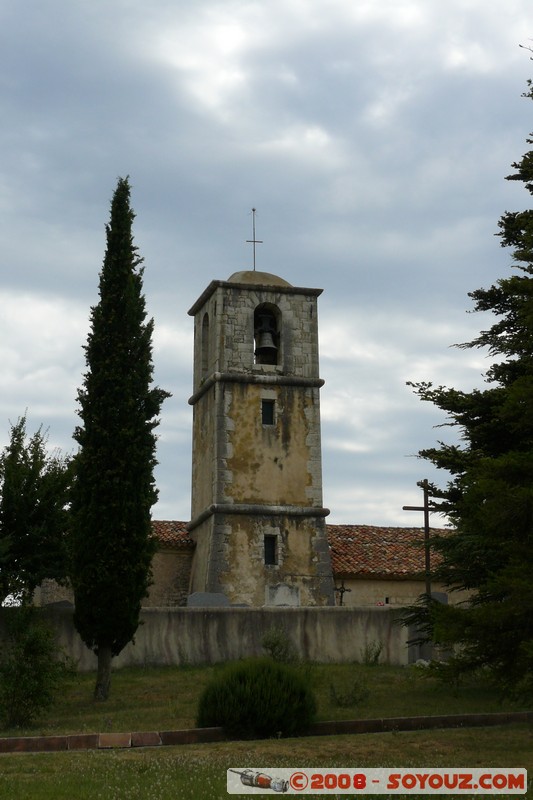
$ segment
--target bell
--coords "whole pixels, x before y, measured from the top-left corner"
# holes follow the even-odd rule
[[[260,363],[267,364],[277,364],[277,347],[274,339],[275,327],[275,323],[270,314],[261,314],[258,319],[259,324],[256,331],[256,343],[255,355]]]
[[[273,336],[270,331],[264,331],[259,333],[257,345],[255,352],[255,355],[265,359],[263,363],[275,363],[277,356],[277,348],[274,342]],[[269,361],[265,361],[268,357]]]

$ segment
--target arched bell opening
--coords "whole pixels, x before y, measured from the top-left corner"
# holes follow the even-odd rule
[[[254,316],[254,355],[256,364],[275,365],[279,364],[280,352],[280,320],[281,316],[279,310],[276,306],[269,304],[262,304],[255,309]]]

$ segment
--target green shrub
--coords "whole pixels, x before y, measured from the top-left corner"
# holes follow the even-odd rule
[[[378,641],[374,641],[366,644],[364,648],[361,651],[362,663],[371,666],[375,666],[379,663],[384,644]]]
[[[278,662],[285,663],[296,663],[298,660],[298,655],[295,647],[293,643],[289,638],[284,628],[280,626],[271,626],[263,636],[261,642],[263,648],[272,659]]]
[[[331,703],[334,707],[345,708],[352,708],[364,702],[371,695],[368,687],[357,679],[353,679],[340,685],[329,684],[330,692],[330,699]]]
[[[296,668],[265,658],[248,660],[229,665],[206,687],[200,698],[197,721],[199,727],[221,726],[232,738],[265,738],[279,736],[293,736],[305,731],[313,721],[316,713],[316,702],[313,694]]]
[[[10,609],[6,617],[6,633],[0,657],[0,712],[7,727],[29,725],[43,712],[53,704],[57,690],[66,674],[72,672],[72,666],[58,658],[58,652],[53,633],[44,620],[38,609],[30,606]]]

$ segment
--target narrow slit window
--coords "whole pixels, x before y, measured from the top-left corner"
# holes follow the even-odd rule
[[[261,404],[261,408],[262,424],[272,426],[275,424],[275,400],[262,400]]]
[[[264,555],[265,565],[275,565],[278,563],[277,556],[277,537],[274,535],[264,535]]]

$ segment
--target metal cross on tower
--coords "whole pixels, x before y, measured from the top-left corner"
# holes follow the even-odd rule
[[[246,240],[247,243],[253,243],[253,270],[256,271],[256,244],[264,241],[256,239],[256,232],[255,221],[256,209],[252,207],[253,227],[253,236],[252,240]]]

